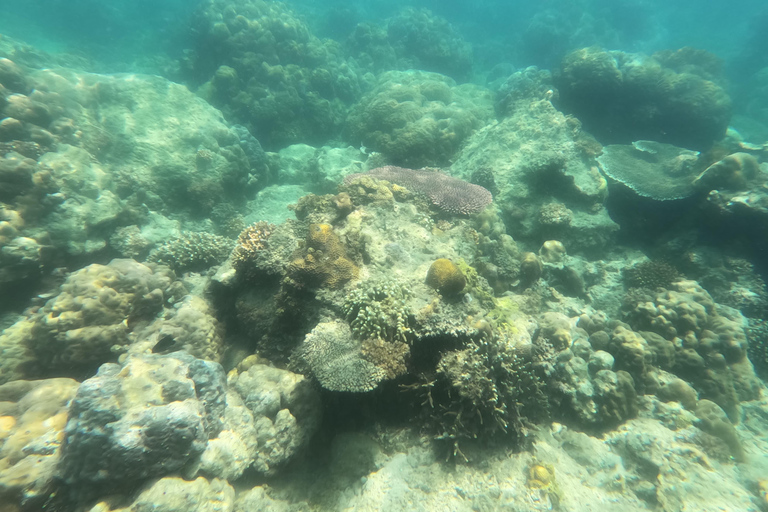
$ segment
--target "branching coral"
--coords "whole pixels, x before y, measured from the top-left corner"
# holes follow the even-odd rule
[[[393,280],[367,281],[351,292],[345,301],[342,310],[355,335],[362,339],[373,338],[379,338],[389,341],[397,341],[406,342],[411,332],[407,301],[410,296],[409,290],[400,282]]]

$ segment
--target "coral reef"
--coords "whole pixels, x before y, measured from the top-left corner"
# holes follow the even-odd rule
[[[270,474],[293,457],[307,442],[318,426],[320,419],[317,394],[306,379],[287,371],[256,364],[241,372],[233,372],[227,378],[219,364],[194,358],[182,352],[163,356],[149,354],[128,357],[122,364],[105,364],[97,374],[79,387],[72,404],[61,451],[60,472],[66,482],[80,484],[79,493],[97,486],[118,491],[148,478],[170,476],[183,470],[193,478],[201,473],[236,479],[249,467],[261,474]],[[77,498],[69,493],[62,492],[64,499]]]
[[[135,340],[134,333],[149,323],[170,304],[180,300],[187,292],[166,267],[152,268],[130,260],[114,260],[108,265],[91,265],[71,274],[54,297],[48,301],[35,313],[22,319],[0,335],[0,346],[3,354],[0,381],[4,382],[21,378],[63,376],[81,377],[92,372],[102,363],[113,360]]]
[[[604,173],[614,180],[625,185],[640,195],[657,200],[672,200],[685,198],[694,194],[696,190],[694,183],[700,171],[698,164],[698,152],[677,147],[667,144],[643,140],[634,142],[630,145],[608,145],[603,148],[603,154],[597,159]]]
[[[606,192],[606,182],[599,172],[595,158],[599,153],[600,146],[582,130],[577,121],[558,112],[548,99],[532,98],[525,96],[511,103],[508,108],[509,114],[497,123],[489,125],[479,130],[467,140],[449,171],[451,175],[469,180],[480,168],[492,177],[499,190],[493,199],[500,209],[500,217],[517,242],[525,242],[536,248],[546,240],[554,238],[566,245],[571,253],[584,252],[601,257],[618,227],[609,217],[602,205]],[[542,209],[556,202],[571,211],[570,222],[561,222],[555,226],[544,227],[540,222]],[[541,232],[547,229],[556,231],[551,233]]]
[[[378,282],[366,281],[350,293],[343,303],[342,311],[354,334],[361,339],[371,338],[406,342],[411,332],[407,301],[411,294],[403,284],[394,280],[383,280]]]
[[[488,92],[470,84],[457,86],[452,79],[438,74],[421,71],[390,71],[380,75],[376,84],[351,110],[345,122],[344,133],[345,139],[354,145],[361,144],[383,154],[388,163],[410,167],[439,166],[449,164],[460,146],[473,132],[486,124],[492,118],[492,102]]]
[[[347,257],[346,250],[338,236],[329,224],[310,224],[305,244],[294,257],[287,269],[288,275],[298,287],[307,287],[311,288],[325,286],[332,288],[337,288],[349,281],[358,278],[359,268]]]
[[[306,337],[302,345],[300,356],[304,364],[308,366],[312,375],[316,378],[322,387],[331,391],[352,392],[364,392],[373,390],[388,376],[387,372],[377,366],[367,358],[363,357],[361,343],[353,338],[352,332],[347,324],[342,321],[319,323]]]
[[[738,312],[716,304],[708,293],[695,282],[682,280],[672,284],[668,290],[660,290],[647,299],[634,303],[629,311],[628,321],[633,328],[642,331],[650,331],[658,335],[655,348],[651,343],[651,338],[646,335],[644,339],[633,334],[635,340],[631,345],[623,344],[622,352],[629,358],[622,366],[636,375],[644,374],[652,362],[666,368],[687,381],[698,391],[701,398],[710,400],[724,409],[732,419],[736,416],[740,401],[755,400],[760,394],[760,383],[747,356],[747,337],[742,326],[743,318]],[[659,349],[664,346],[669,355],[660,360],[667,361],[666,365],[660,364]]]
[[[469,80],[472,63],[472,49],[457,30],[444,19],[425,9],[408,8],[387,20],[387,38],[399,60],[399,67],[407,69],[420,69],[444,74],[461,82]]]
[[[15,381],[0,385],[0,499],[5,503],[17,503],[30,508],[43,508],[52,483],[57,475],[57,467],[60,457],[60,448],[63,441],[68,408],[80,383],[70,379],[48,379],[36,381]]]
[[[285,4],[256,0],[208,0],[199,7],[193,27],[196,50],[185,61],[186,73],[192,81],[199,84],[198,93],[223,111],[228,120],[244,125],[269,150],[275,150],[290,144],[300,142],[312,144],[325,142],[339,132],[348,105],[360,96],[363,83],[354,63],[345,61],[340,45],[330,40],[322,40],[311,34],[306,24]]]
[[[268,240],[275,228],[274,225],[264,221],[259,221],[245,228],[239,235],[237,240],[237,244],[232,255],[233,264],[236,268],[244,266],[255,259],[260,252],[267,249]]]
[[[700,61],[701,53],[686,52],[677,54],[674,58],[667,52],[650,56],[605,50],[592,46],[571,52],[563,60],[555,81],[560,94],[559,104],[567,111],[572,113],[584,124],[585,128],[604,144],[627,144],[639,140],[651,140],[699,151],[708,149],[725,135],[731,113],[730,99],[724,89],[714,81],[710,70],[702,73],[699,65],[682,66],[683,62]]]
[[[624,269],[623,276],[627,287],[638,287],[647,288],[654,290],[657,288],[669,288],[672,283],[678,280],[680,273],[674,266],[667,262],[656,260],[648,260]]]

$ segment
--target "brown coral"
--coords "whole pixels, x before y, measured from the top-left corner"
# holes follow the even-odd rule
[[[253,224],[241,232],[238,238],[237,244],[233,254],[233,261],[235,268],[240,267],[247,262],[253,261],[256,255],[267,248],[267,241],[276,226],[265,221],[261,221]]]
[[[387,379],[393,379],[408,372],[406,362],[410,354],[410,348],[408,344],[398,341],[388,342],[380,338],[363,340],[361,352],[362,357],[384,371]]]
[[[358,277],[359,269],[346,255],[346,251],[338,236],[329,224],[311,224],[309,230],[304,248],[298,251],[288,269],[288,273],[295,283],[300,286],[337,288],[345,283]]]

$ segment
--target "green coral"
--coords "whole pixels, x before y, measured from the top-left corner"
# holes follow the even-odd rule
[[[354,334],[361,339],[380,338],[389,341],[396,341],[407,342],[411,331],[409,311],[407,302],[412,293],[401,283],[393,279],[367,280],[349,294],[342,307],[342,311]]]

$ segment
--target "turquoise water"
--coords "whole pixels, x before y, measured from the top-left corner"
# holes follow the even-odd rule
[[[0,512],[285,511],[703,511],[768,511],[768,47],[766,2],[556,1],[487,1],[53,0],[0,1]]]

